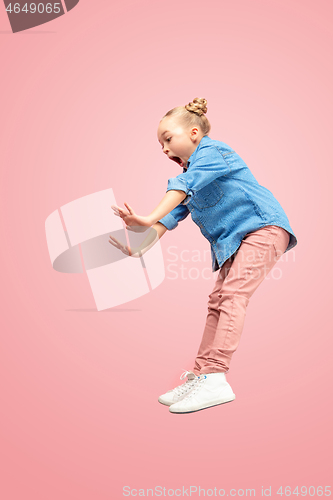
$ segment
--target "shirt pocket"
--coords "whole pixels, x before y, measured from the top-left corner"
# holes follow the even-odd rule
[[[224,193],[217,181],[213,181],[200,190],[195,193],[192,197],[191,203],[196,207],[201,210],[207,208],[215,206],[221,199],[224,195]]]

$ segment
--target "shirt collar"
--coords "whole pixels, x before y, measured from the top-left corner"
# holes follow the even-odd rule
[[[195,150],[189,158],[187,164],[187,169],[183,168],[183,173],[187,171],[190,165],[191,162],[192,164],[195,160],[199,150],[200,150],[200,148],[208,142],[212,140],[211,139],[209,136],[203,136],[201,140]]]

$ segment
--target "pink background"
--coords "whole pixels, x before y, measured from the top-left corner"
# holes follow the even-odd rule
[[[331,323],[332,165],[332,3],[324,0],[152,1],[81,1],[74,10],[50,23],[13,36],[4,7],[0,7],[1,83],[1,305],[1,497],[5,500],[98,500],[123,498],[122,488],[184,487],[254,489],[261,497],[261,487],[272,487],[272,498],[279,486],[330,486],[332,477],[332,327]],[[156,133],[159,120],[170,108],[188,103],[195,97],[206,97],[212,138],[224,141],[240,154],[260,183],[272,191],[286,212],[299,244],[275,266],[280,269],[280,279],[266,278],[251,300],[239,349],[233,359],[228,379],[236,395],[235,402],[188,415],[174,415],[156,401],[159,395],[178,384],[182,369],[191,369],[204,327],[208,297],[214,284],[208,244],[189,217],[161,240],[166,267],[166,280],[154,291],[124,305],[97,313],[86,275],[63,274],[53,271],[47,249],[44,225],[49,214],[62,205],[83,196],[112,187],[119,205],[126,201],[141,215],[148,215],[165,195],[167,180],[182,171],[162,154]],[[196,251],[207,257],[200,262],[181,261],[181,250]],[[179,256],[175,267],[178,277],[168,271],[170,249]],[[185,280],[180,277],[180,265],[196,269]]]

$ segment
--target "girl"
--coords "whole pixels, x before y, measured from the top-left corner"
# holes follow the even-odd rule
[[[217,279],[208,301],[208,313],[202,339],[192,371],[185,371],[181,379],[187,378],[186,382],[159,397],[158,402],[168,406],[171,413],[189,413],[231,401],[236,398],[224,375],[229,371],[231,358],[238,346],[243,327],[247,306],[252,295],[283,253],[296,246],[297,241],[284,210],[270,191],[259,184],[241,157],[227,144],[208,137],[211,127],[205,115],[207,111],[207,100],[196,97],[190,104],[171,109],[161,120],[158,127],[157,135],[163,151],[170,159],[178,163],[183,170],[178,176],[169,179],[166,195],[149,216],[140,216],[125,202],[126,210],[116,206],[112,206],[116,215],[122,218],[130,230],[139,231],[152,226],[160,239],[167,230],[172,230],[191,213],[192,219],[199,227],[203,235],[210,242],[213,272],[219,269]],[[138,249],[132,251],[111,236],[109,242],[128,255],[138,257],[156,242],[150,235]]]

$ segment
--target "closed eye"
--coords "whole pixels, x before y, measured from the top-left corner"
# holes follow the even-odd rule
[[[168,142],[172,141],[171,140],[171,137],[170,137],[165,140]],[[162,146],[162,150],[164,148],[163,144]]]

